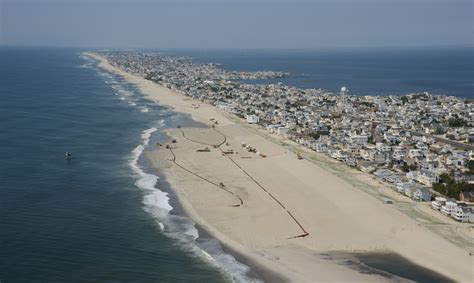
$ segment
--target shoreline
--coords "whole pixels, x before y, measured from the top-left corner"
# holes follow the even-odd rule
[[[281,240],[273,240],[268,243],[262,238],[264,242],[256,243],[251,239],[244,239],[234,236],[231,238],[209,223],[209,220],[202,217],[203,214],[208,218],[203,211],[196,211],[196,204],[186,198],[185,192],[174,188],[173,183],[180,183],[173,176],[176,172],[167,173],[166,179],[170,178],[170,187],[176,194],[184,209],[187,213],[195,222],[212,236],[219,240],[223,246],[227,247],[236,254],[240,254],[250,262],[256,265],[252,267],[255,272],[259,267],[264,268],[288,278],[289,281],[309,281],[313,275],[318,275],[318,270],[307,270],[309,265],[304,263],[309,260],[317,261],[318,259],[309,254],[325,251],[335,251],[339,250],[348,251],[359,251],[366,252],[387,250],[390,243],[386,243],[382,236],[386,234],[386,230],[393,227],[384,227],[383,231],[379,231],[371,227],[363,227],[373,232],[376,236],[376,243],[369,243],[360,237],[356,237],[359,243],[350,245],[343,239],[339,239],[339,243],[332,243],[332,239],[323,237],[320,239],[302,239],[300,244],[290,240],[289,244]],[[157,101],[162,105],[171,107],[175,111],[189,114],[193,120],[203,123],[208,122],[210,113],[215,116],[219,116],[220,127],[229,127],[231,131],[237,131],[238,134],[244,134],[249,135],[242,128],[233,129],[240,126],[225,117],[231,114],[221,112],[209,105],[206,105],[200,102],[204,111],[194,111],[190,105],[190,98],[183,96],[144,79],[133,76],[115,68],[107,63],[105,59],[99,56],[88,53],[88,55],[100,61],[100,67],[112,72],[117,73],[133,83],[137,84],[147,98],[153,101]],[[361,280],[373,281],[383,281],[383,279],[373,275],[367,276],[354,271],[324,260],[320,260],[317,264],[319,271],[332,271],[334,276],[338,273],[339,279],[346,278],[346,280],[351,281],[357,278]],[[407,236],[418,236],[427,238],[437,244],[440,240],[430,235],[425,235],[426,231],[419,231],[412,222],[397,215],[396,217],[400,220],[408,231],[414,233]],[[429,257],[425,259],[424,255],[416,255],[415,252],[410,251],[410,247],[404,248],[403,241],[398,241],[395,249],[403,251],[403,256],[409,255],[411,260],[422,265],[425,261],[429,261]],[[460,269],[461,275],[449,271],[449,267],[444,268],[440,273],[450,277],[454,275],[457,280],[469,279],[469,274],[465,273],[466,267],[469,268],[469,263]],[[333,175],[331,181],[337,186],[341,186],[340,192],[347,192],[346,185],[335,179]],[[303,219],[306,225],[311,225],[308,219],[305,218],[304,211],[296,211],[296,217]],[[439,258],[436,262],[430,262],[429,267],[435,266],[438,269],[442,268]],[[278,208],[273,207],[270,201],[267,208],[273,213],[277,213]],[[296,270],[292,270],[292,263],[297,264],[295,261],[299,262],[303,266]],[[449,246],[444,241],[441,248],[437,247],[434,253],[441,251]],[[161,159],[158,153],[149,155],[151,159]],[[281,229],[268,227],[279,233],[286,234]],[[330,226],[340,233],[346,229]],[[251,165],[250,169],[253,170],[262,176],[258,169]],[[188,150],[179,148],[184,151],[179,154],[191,154]],[[302,182],[301,186],[309,186],[311,185]],[[398,233],[403,234],[404,230],[399,231],[393,230]],[[309,170],[305,163],[303,170]],[[317,173],[327,177],[327,173]],[[323,280],[334,277],[318,278]],[[281,191],[277,193],[284,195],[286,193]],[[360,227],[353,226],[354,231]],[[264,180],[269,184],[272,180]],[[173,133],[173,137],[177,137],[176,133]],[[295,167],[301,165],[294,163]],[[319,231],[316,226],[314,231]],[[457,250],[454,254],[460,254]],[[433,255],[433,251],[427,254]],[[276,151],[281,150],[276,147]],[[284,155],[289,155],[285,151]],[[334,235],[336,238],[341,236]],[[364,195],[367,198],[372,197]],[[379,206],[369,203],[373,206]],[[405,238],[407,235],[401,235]],[[377,213],[375,211],[369,213]],[[311,234],[309,238],[313,238]],[[313,164],[313,167],[318,166]],[[257,142],[263,142],[259,140]]]
[[[146,155],[149,151],[145,149],[144,154],[147,160],[148,165],[155,175],[159,177],[157,184],[161,191],[168,193],[172,193],[173,195],[170,199],[170,205],[173,207],[172,214],[184,216],[192,220],[199,234],[199,238],[210,238],[218,240],[223,252],[232,256],[240,263],[245,265],[250,268],[250,272],[247,275],[253,279],[262,280],[265,282],[285,283],[290,281],[280,274],[261,265],[237,250],[219,240],[209,231],[196,222],[183,205],[182,200],[178,196],[167,179],[165,174],[163,174],[162,170],[151,164],[151,159]],[[165,139],[170,141],[170,136]]]

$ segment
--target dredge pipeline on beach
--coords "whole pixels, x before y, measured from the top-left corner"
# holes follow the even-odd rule
[[[302,238],[308,236],[309,234],[303,226],[291,212],[286,207],[281,201],[276,198],[273,194],[254,178],[244,169],[231,157],[227,154],[225,152],[221,147],[227,140],[226,135],[220,131],[216,129],[215,124],[211,127],[214,131],[223,137],[223,142],[216,144],[212,144],[192,139],[186,136],[184,131],[179,125],[178,128],[182,134],[183,138],[191,142],[192,142],[204,145],[212,146],[219,149],[232,163],[261,189],[269,195],[290,217],[297,225],[302,232],[302,233],[297,235],[288,237],[287,239]],[[235,194],[199,175],[187,169],[176,163],[175,155],[172,150],[170,145],[169,149],[173,155],[173,160],[170,160],[181,168],[202,179],[212,184],[221,188],[238,197],[243,205],[243,202],[241,198]]]
[[[313,157],[317,162],[300,161],[290,152],[299,150],[301,146],[288,140],[248,129],[247,123],[233,115],[225,113],[211,103],[205,103],[186,94],[139,76],[131,74],[119,69],[110,65],[104,57],[96,56],[104,69],[111,70],[137,85],[146,98],[184,114],[201,124],[208,124],[214,120],[218,121],[217,131],[224,132],[228,140],[220,145],[224,152],[210,148],[204,149],[202,141],[218,146],[224,139],[211,129],[203,130],[200,126],[184,128],[185,136],[200,144],[195,144],[181,137],[177,130],[171,131],[172,136],[178,139],[178,144],[170,142],[171,149],[176,155],[175,162],[220,185],[221,179],[228,185],[228,189],[238,194],[244,201],[245,209],[230,209],[226,206],[238,202],[226,192],[220,193],[215,187],[170,162],[172,155],[167,148],[147,153],[153,166],[161,170],[172,188],[183,201],[183,207],[193,220],[202,224],[218,240],[256,264],[254,272],[260,272],[259,268],[264,267],[291,282],[333,281],[338,282],[378,282],[388,280],[383,276],[354,270],[347,265],[327,260],[326,254],[333,252],[376,252],[386,249],[397,253],[415,263],[453,279],[445,282],[472,282],[472,261],[463,242],[455,243],[444,238],[446,229],[440,230],[425,225],[439,220],[428,216],[421,218],[419,213],[406,213],[404,204],[387,206],[370,191],[380,189],[366,174],[341,166],[315,153],[308,152],[306,156]],[[225,266],[228,273],[245,276],[249,270],[245,268],[237,268],[218,252],[213,259]],[[245,140],[251,142],[252,151],[257,148],[265,150],[265,160],[251,154],[237,152],[238,143]],[[302,239],[288,240],[288,236],[303,235],[305,230],[311,235]],[[220,153],[226,154],[236,162],[232,166]],[[249,175],[237,172],[235,166],[240,165]],[[291,217],[291,224],[283,217]],[[180,73],[185,79],[187,73]],[[284,209],[288,215],[283,216]]]
[[[218,188],[223,190],[239,199],[239,204],[230,205],[230,207],[239,207],[243,205],[243,200],[238,195],[227,189],[223,186],[212,181],[194,172],[180,164],[176,162],[176,156],[171,147],[171,146],[166,147],[168,148],[173,157],[173,158],[168,160],[172,162],[180,168],[189,173],[205,181],[214,186],[218,187]]]

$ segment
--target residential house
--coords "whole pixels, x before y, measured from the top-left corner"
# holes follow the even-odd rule
[[[371,173],[376,170],[377,166],[376,163],[367,161],[361,161],[358,163],[358,167],[362,172]]]
[[[439,182],[439,178],[437,174],[435,172],[426,170],[420,170],[420,172],[418,175],[416,180],[421,183],[427,186],[432,186],[432,184],[437,183]]]
[[[462,222],[474,222],[474,213],[471,208],[464,206],[458,206],[456,207],[455,207],[453,212],[452,212],[451,216],[455,219]]]
[[[431,201],[431,192],[429,187],[416,187],[412,192],[412,198],[417,201]]]
[[[474,202],[474,192],[460,192],[459,196],[459,200],[461,201],[468,202]]]
[[[258,124],[259,122],[259,117],[255,115],[247,115],[246,121],[248,122],[246,123],[253,124]]]
[[[435,197],[435,200],[431,202],[431,207],[436,210],[441,210],[441,207],[446,204],[447,199],[443,197]]]
[[[458,203],[453,199],[448,199],[445,204],[441,207],[440,212],[445,215],[450,216],[454,213],[455,209],[458,207]]]

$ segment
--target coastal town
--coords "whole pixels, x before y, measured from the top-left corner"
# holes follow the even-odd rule
[[[114,66],[126,72],[150,80],[184,95],[211,105],[245,119],[248,123],[259,125],[269,133],[288,139],[317,152],[322,153],[369,174],[388,185],[395,191],[416,201],[430,202],[433,209],[460,222],[474,222],[474,126],[474,105],[472,101],[450,96],[415,93],[398,96],[370,96],[350,95],[350,89],[344,86],[336,93],[320,89],[302,89],[281,84],[264,84],[265,80],[289,76],[289,73],[272,71],[249,72],[227,71],[214,64],[195,63],[191,58],[168,56],[152,53],[105,51],[100,53]],[[261,80],[262,84],[249,84],[245,80]]]

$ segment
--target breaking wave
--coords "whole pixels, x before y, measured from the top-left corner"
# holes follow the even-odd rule
[[[199,233],[194,222],[189,218],[181,215],[169,214],[173,209],[169,202],[169,198],[168,193],[162,191],[156,187],[159,177],[155,175],[147,173],[140,167],[139,160],[149,143],[153,133],[157,131],[158,127],[153,127],[142,132],[141,137],[142,143],[134,148],[131,153],[131,157],[130,166],[136,177],[135,185],[143,191],[144,195],[143,200],[144,210],[155,218],[159,226],[162,233],[178,242],[183,249],[190,252],[218,268],[234,282],[260,282],[260,281],[247,275],[250,270],[249,267],[239,262],[231,255],[225,252],[217,240],[210,238],[199,238]],[[164,126],[164,121],[161,120],[160,128]]]
[[[191,253],[219,269],[230,281],[237,282],[261,282],[261,281],[249,276],[250,268],[239,262],[231,255],[225,252],[218,241],[212,238],[204,237],[200,237],[199,232],[194,222],[189,218],[183,215],[171,214],[173,208],[170,203],[169,194],[156,187],[159,177],[155,175],[145,172],[139,164],[143,154],[150,142],[152,134],[165,126],[164,120],[160,120],[159,124],[154,127],[144,130],[141,134],[141,143],[134,148],[130,154],[129,165],[133,173],[136,187],[140,189],[143,193],[143,209],[155,219],[162,233],[179,244],[182,249]],[[114,90],[114,94],[120,97],[119,99],[126,100],[130,106],[135,106],[139,108],[141,112],[146,113],[150,111],[149,107],[140,105],[125,98],[134,94],[134,92],[125,88],[115,76],[107,72],[99,71],[100,76],[102,76],[107,84]],[[181,115],[172,115],[170,118],[173,123],[183,118]],[[170,110],[161,110],[165,113]]]

